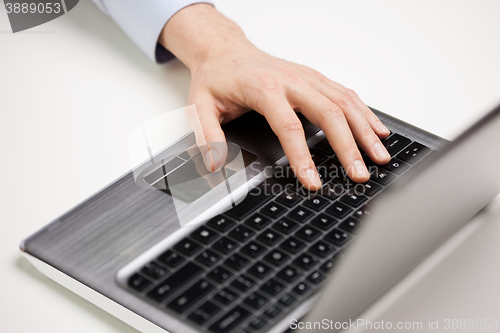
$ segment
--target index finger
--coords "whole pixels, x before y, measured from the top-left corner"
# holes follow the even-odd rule
[[[290,165],[296,176],[302,184],[310,190],[318,190],[322,184],[313,161],[306,142],[305,133],[301,123],[295,112],[285,98],[281,95],[265,97],[260,103],[261,109],[256,111],[264,115],[273,131],[277,136],[289,161]]]

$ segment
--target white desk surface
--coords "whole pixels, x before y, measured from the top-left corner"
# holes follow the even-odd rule
[[[0,148],[1,156],[0,219],[3,230],[0,234],[0,331],[5,332],[137,332],[130,327],[38,273],[20,254],[18,247],[20,241],[129,170],[127,137],[142,121],[185,105],[190,78],[188,70],[177,60],[161,67],[151,63],[117,27],[90,2],[82,1],[67,15],[23,33],[11,34],[4,7],[0,5]],[[443,1],[327,1],[255,0],[251,1],[215,0],[219,9],[242,26],[248,36],[255,44],[273,55],[308,65],[356,91],[366,103],[445,138],[452,139],[472,122],[500,102],[500,2],[495,0]],[[500,319],[500,218],[497,212],[478,231],[382,316],[387,320],[426,320],[437,318]]]

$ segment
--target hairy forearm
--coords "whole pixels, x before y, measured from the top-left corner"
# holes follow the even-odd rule
[[[239,44],[247,46],[251,45],[238,25],[221,14],[216,11],[214,7],[208,4],[194,4],[181,10],[172,17],[165,26],[161,34],[159,41],[162,45],[170,51],[180,60],[193,71],[198,66],[209,58],[219,56],[229,51],[229,48],[237,47]]]

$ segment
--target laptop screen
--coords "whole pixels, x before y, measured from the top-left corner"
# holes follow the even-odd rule
[[[346,256],[324,289],[318,302],[304,321],[315,322],[327,319],[337,322],[345,322],[353,318],[385,292],[440,245],[453,235],[494,198],[500,191],[500,173],[497,168],[500,163],[500,105],[450,144],[441,152],[423,162],[403,177],[377,201],[373,212],[365,227],[347,252]]]

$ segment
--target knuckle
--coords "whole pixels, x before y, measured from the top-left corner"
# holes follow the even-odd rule
[[[358,151],[358,147],[356,143],[353,141],[349,141],[351,142],[346,143],[342,148],[343,151],[351,153],[354,152]]]
[[[330,82],[330,80],[324,75],[319,72],[315,71],[314,70],[314,74],[317,79],[322,83],[326,85],[328,85]]]
[[[202,132],[196,133],[196,140],[197,142],[210,141],[210,138],[216,137],[218,133],[219,132],[215,129],[210,127],[203,127],[202,126],[201,131]]]
[[[311,162],[311,157],[309,153],[300,151],[301,152],[295,152],[294,155],[294,159],[296,164],[300,166],[305,165],[309,165],[310,160]]]
[[[364,110],[363,114],[366,119],[373,121],[375,121],[379,120],[377,116],[367,107],[365,107]]]
[[[287,117],[282,120],[283,129],[288,132],[299,132],[303,131],[302,123],[300,121],[297,117]]]
[[[294,70],[292,69],[287,68],[282,70],[282,74],[287,82],[294,84],[300,83],[303,82],[301,75]]]
[[[277,79],[273,76],[266,73],[258,76],[257,81],[258,79],[258,84],[260,89],[266,92],[275,92],[279,90],[279,84]]]
[[[345,93],[347,95],[351,98],[354,99],[358,98],[358,96],[355,91],[354,91],[350,89],[346,88]]]
[[[341,108],[338,106],[334,104],[329,104],[324,110],[322,114],[325,119],[333,120],[343,118],[344,116],[344,114]]]
[[[371,127],[367,126],[364,126],[361,131],[361,137],[364,139],[372,138],[374,135],[374,133]]]
[[[202,132],[195,133],[195,138],[197,143],[199,144],[203,144],[207,139],[210,135],[204,130],[200,131]]]
[[[348,93],[344,93],[340,98],[339,103],[345,107],[349,107],[355,104],[355,99],[350,95]]]

